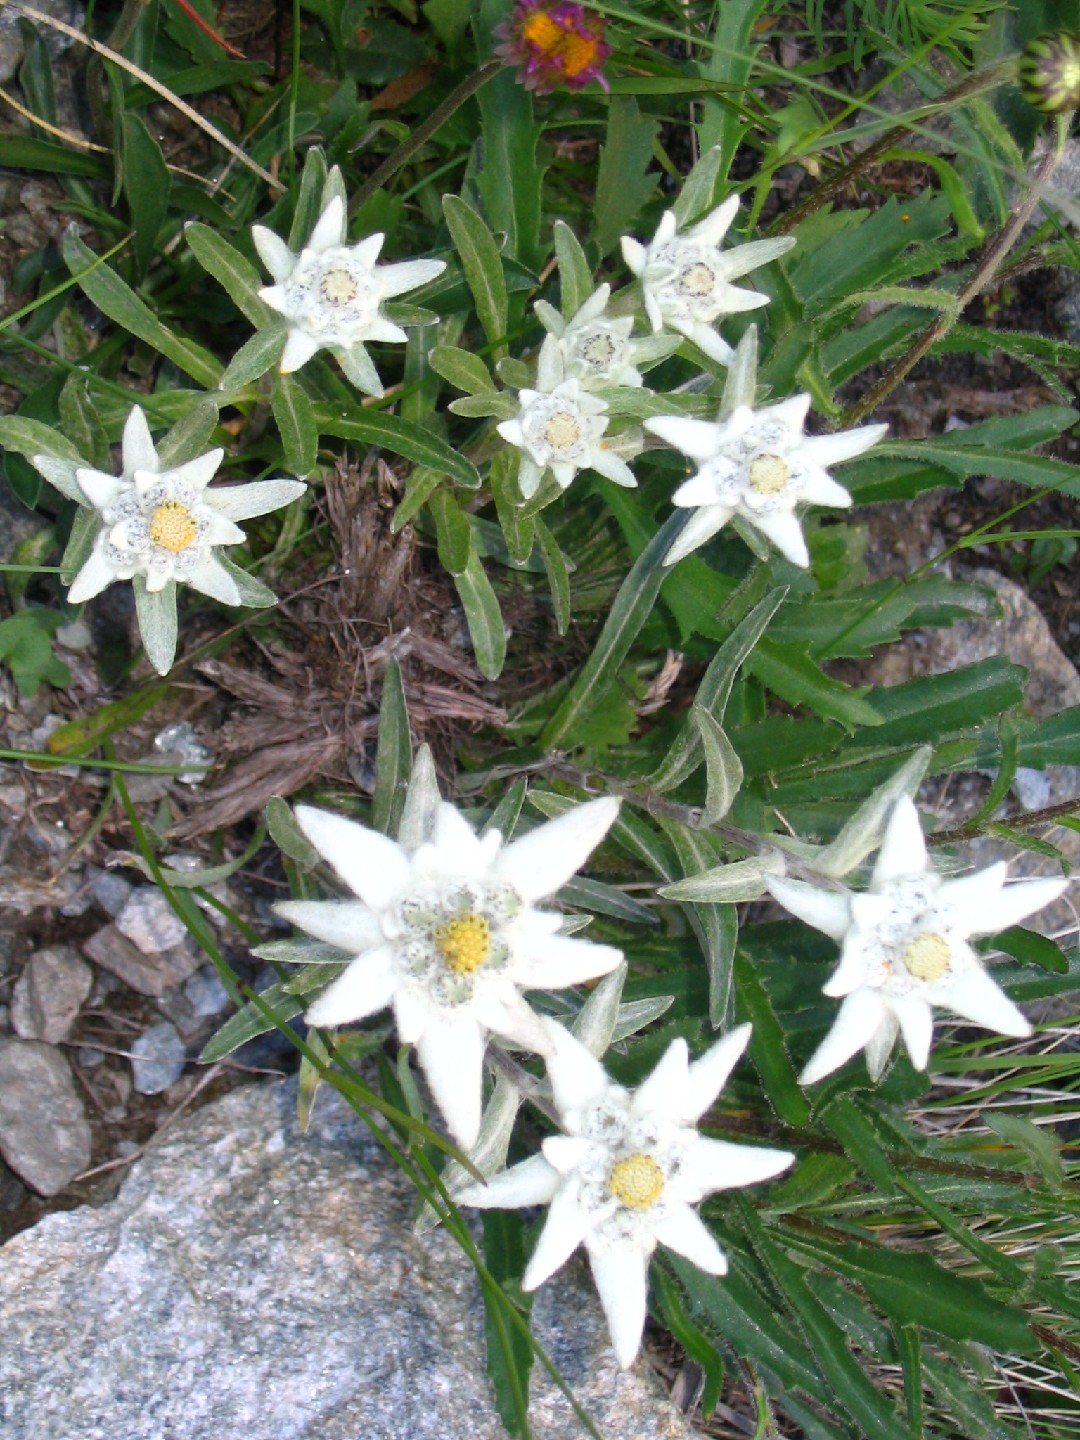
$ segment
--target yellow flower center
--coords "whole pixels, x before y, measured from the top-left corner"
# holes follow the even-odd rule
[[[323,277],[321,283],[321,291],[324,299],[329,303],[335,305],[344,305],[356,300],[358,292],[357,283],[349,270],[342,268],[329,271]]]
[[[544,432],[547,442],[556,450],[571,448],[581,438],[582,428],[576,417],[566,412],[559,412],[548,422]]]
[[[198,524],[188,509],[181,501],[171,500],[165,502],[156,508],[150,521],[149,532],[151,540],[160,547],[174,554],[178,554],[190,547],[198,532]]]
[[[770,496],[782,493],[791,477],[791,472],[787,464],[781,457],[773,455],[758,456],[751,464],[749,472],[750,487],[759,495]]]
[[[681,271],[679,278],[679,289],[685,294],[696,297],[705,297],[711,294],[716,282],[716,278],[711,268],[702,262],[695,262]]]
[[[633,1154],[617,1162],[612,1168],[609,1178],[609,1190],[625,1207],[642,1210],[650,1208],[660,1197],[663,1192],[665,1182],[663,1170],[651,1157],[640,1154]]]
[[[521,33],[526,42],[545,59],[554,64],[565,74],[572,77],[578,75],[594,63],[598,47],[597,39],[591,36],[583,36],[571,30],[564,30],[547,12],[537,11],[524,25]]]
[[[936,933],[929,932],[920,935],[907,946],[902,957],[904,965],[912,976],[922,981],[933,982],[942,978],[949,971],[951,959],[951,949],[947,941]]]
[[[492,950],[490,927],[486,919],[473,913],[448,922],[434,933],[435,945],[448,970],[458,976],[466,976],[474,973],[488,962]]]

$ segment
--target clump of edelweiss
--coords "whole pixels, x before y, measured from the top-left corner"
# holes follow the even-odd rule
[[[875,1080],[882,1074],[899,1031],[915,1068],[926,1070],[932,1043],[934,1007],[943,1008],[979,1026],[1010,1036],[1025,1037],[1032,1032],[1028,1021],[985,970],[968,940],[1005,929],[1059,898],[1069,883],[1063,879],[1031,879],[1005,885],[1007,867],[1004,861],[960,878],[945,879],[930,864],[916,806],[905,796],[895,802],[867,891],[828,890],[790,878],[768,879],[771,894],[793,914],[841,944],[840,964],[824,988],[824,994],[844,998],[835,1022],[801,1074],[802,1084],[818,1082],[864,1048],[870,1073]]]
[[[618,812],[618,801],[605,797],[585,803],[506,844],[497,829],[478,836],[452,805],[434,805],[427,834],[416,844],[402,843],[340,816],[301,805],[295,814],[302,831],[357,899],[334,901],[293,900],[277,905],[278,913],[311,935],[356,957],[307,1011],[308,1023],[335,1027],[364,1019],[392,1004],[400,1040],[415,1045],[431,1091],[455,1139],[466,1148],[474,1144],[480,1124],[483,1054],[489,1033],[532,1051],[547,1052],[551,1043],[539,1017],[524,1000],[521,990],[562,988],[610,972],[623,958],[617,949],[560,933],[560,915],[537,907],[572,876],[606,834]]]
[[[368,341],[405,342],[408,334],[382,312],[382,303],[433,280],[446,268],[444,260],[424,259],[378,266],[376,262],[386,237],[378,232],[353,245],[347,245],[347,214],[336,169],[327,183],[321,214],[307,243],[299,253],[293,252],[276,233],[258,224],[251,228],[256,249],[276,283],[259,291],[262,301],[285,317],[289,334],[278,366],[282,374],[298,370],[322,348],[333,352],[350,381],[365,393],[381,397],[384,388],[365,347]]]
[[[523,1289],[532,1291],[562,1266],[581,1242],[585,1245],[619,1364],[628,1367],[637,1354],[646,1317],[648,1264],[657,1243],[665,1245],[709,1273],[722,1276],[727,1270],[725,1255],[693,1207],[710,1193],[757,1183],[784,1171],[795,1158],[786,1151],[733,1144],[700,1135],[695,1126],[722,1088],[749,1040],[751,1027],[745,1024],[717,1041],[701,1058],[690,1064],[685,1040],[674,1039],[650,1076],[633,1093],[614,1083],[596,1057],[551,1019],[545,1023],[553,1045],[546,1062],[556,1110],[565,1133],[545,1139],[541,1153],[461,1192],[458,1203],[491,1209],[549,1204],[548,1218],[523,1278]]]
[[[670,566],[704,543],[736,516],[766,536],[793,565],[809,566],[809,556],[796,508],[804,503],[846,508],[852,504],[850,493],[830,477],[825,467],[856,457],[879,441],[888,430],[885,424],[867,425],[829,435],[807,436],[803,430],[811,398],[803,393],[762,409],[753,408],[756,386],[756,329],[749,328],[733,357],[718,422],[676,416],[646,418],[644,427],[697,463],[699,470],[674,493],[673,504],[695,511],[663,561]]]
[[[733,285],[732,281],[787,252],[796,243],[794,237],[779,237],[750,242],[722,251],[719,247],[737,212],[740,202],[735,194],[680,236],[674,210],[665,212],[652,240],[646,246],[630,236],[621,238],[622,251],[626,264],[641,282],[644,308],[655,333],[667,328],[681,333],[712,359],[727,365],[733,351],[715,330],[714,323],[723,316],[753,310],[768,303],[769,296]]]
[[[622,486],[632,488],[638,484],[631,469],[603,438],[609,423],[607,402],[586,390],[578,378],[566,378],[559,338],[550,333],[544,340],[538,358],[537,389],[524,388],[519,391],[519,414],[496,425],[500,436],[521,451],[518,480],[522,495],[527,499],[535,494],[548,469],[564,491],[581,470],[591,469]]]
[[[219,447],[178,466],[163,468],[142,409],[133,407],[123,429],[121,474],[117,476],[46,455],[33,456],[33,464],[50,482],[94,512],[98,525],[89,553],[74,576],[67,597],[72,604],[87,601],[116,581],[134,580],[140,632],[149,658],[161,674],[173,664],[177,635],[175,584],[183,583],[227,605],[264,605],[273,601],[274,594],[219,553],[221,547],[245,542],[245,534],[236,522],[271,512],[298,498],[307,488],[301,481],[273,479],[226,487],[209,488],[225,454]]]

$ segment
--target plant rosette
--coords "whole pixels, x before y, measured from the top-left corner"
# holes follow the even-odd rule
[[[299,806],[295,816],[306,837],[358,899],[339,901],[296,900],[278,904],[276,912],[310,935],[356,957],[306,1012],[309,1025],[336,1027],[365,1019],[392,1004],[400,1040],[415,1046],[432,1094],[454,1138],[466,1149],[475,1143],[480,1126],[483,1056],[489,1033],[541,1054],[551,1048],[547,1032],[520,992],[531,989],[561,989],[611,972],[623,959],[620,950],[560,933],[561,916],[536,906],[567,882],[606,835],[618,812],[618,801],[604,797],[583,804],[507,844],[496,829],[479,838],[452,805],[442,802],[436,806],[430,836],[413,849],[348,819],[310,807]]]
[[[715,422],[676,416],[646,418],[644,427],[699,465],[698,472],[680,486],[672,498],[675,506],[695,511],[663,560],[670,566],[703,544],[736,516],[766,536],[790,562],[806,569],[810,558],[796,509],[801,503],[843,508],[851,506],[851,495],[823,468],[857,456],[878,442],[887,432],[887,424],[868,425],[830,435],[807,436],[803,430],[811,398],[803,393],[759,410],[739,404],[726,420]]]
[[[524,388],[519,391],[519,414],[496,425],[501,437],[521,451],[518,481],[523,498],[530,499],[537,491],[544,475],[549,469],[560,488],[565,491],[579,472],[588,468],[628,489],[638,484],[631,468],[603,437],[610,422],[607,402],[588,392],[577,378],[566,378],[559,338],[549,334],[541,346],[537,370],[537,389]]]
[[[163,470],[143,410],[135,405],[127,418],[122,437],[122,468],[119,477],[40,454],[32,462],[44,477],[68,492],[72,476],[86,506],[101,521],[89,555],[71,582],[67,599],[74,604],[86,602],[117,581],[134,580],[140,629],[149,658],[161,674],[167,673],[174,659],[176,639],[175,583],[182,583],[228,606],[265,605],[274,601],[273,592],[216,552],[222,547],[245,542],[245,533],[236,522],[272,512],[296,500],[307,488],[302,482],[281,478],[210,489],[225,452],[218,447],[181,465]]]
[[[672,353],[678,342],[669,336],[632,336],[633,316],[608,316],[607,309],[611,294],[610,285],[604,283],[584,302],[569,320],[565,320],[554,307],[544,301],[536,302],[534,309],[545,329],[557,340],[566,377],[580,380],[583,389],[590,391],[614,387],[642,387],[643,380],[638,363],[654,363]]]
[[[620,241],[625,262],[641,283],[644,308],[654,332],[673,329],[692,341],[705,355],[726,366],[733,352],[713,326],[722,316],[754,310],[768,303],[769,296],[733,285],[732,281],[788,252],[796,242],[793,237],[779,237],[749,242],[722,252],[720,245],[740,206],[735,194],[680,236],[674,210],[665,211],[653,239],[646,245],[627,235]]]
[[[691,1064],[685,1040],[674,1039],[649,1077],[633,1092],[614,1083],[596,1058],[566,1030],[550,1019],[551,1052],[545,1059],[556,1111],[565,1133],[545,1138],[541,1153],[461,1192],[457,1203],[485,1208],[514,1208],[548,1203],[550,1212],[522,1280],[525,1291],[536,1289],[566,1262],[578,1245],[584,1242],[619,1364],[628,1368],[638,1352],[646,1316],[648,1264],[659,1242],[712,1275],[723,1275],[728,1268],[724,1253],[693,1207],[710,1193],[759,1183],[785,1171],[795,1158],[787,1151],[734,1144],[702,1136],[694,1127],[716,1098],[748,1043],[752,1026],[742,1025],[723,1037]]]
[[[278,366],[282,375],[298,370],[322,348],[333,352],[349,380],[363,392],[379,398],[385,391],[365,346],[368,341],[405,342],[408,334],[382,312],[382,303],[437,278],[447,268],[444,261],[429,258],[376,266],[386,236],[376,233],[352,246],[347,245],[347,218],[342,195],[333,192],[327,200],[306,246],[298,253],[291,251],[280,237],[262,225],[251,227],[255,247],[275,283],[258,291],[261,299],[286,319],[289,334]]]
[[[1032,1034],[1031,1024],[988,974],[968,941],[973,936],[993,934],[1013,925],[1059,898],[1068,886],[1067,879],[1030,879],[1006,885],[1006,862],[955,879],[945,879],[930,865],[917,808],[906,796],[894,805],[867,891],[828,890],[790,878],[769,878],[768,890],[788,911],[841,944],[840,965],[823,989],[826,995],[844,998],[837,1019],[801,1073],[801,1084],[815,1084],[864,1048],[871,1079],[882,1076],[899,1031],[915,1069],[926,1070],[932,1045],[934,1007],[942,1008],[978,1026],[1017,1038]]]

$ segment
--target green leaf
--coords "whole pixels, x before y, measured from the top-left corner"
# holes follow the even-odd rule
[[[525,512],[520,502],[518,479],[520,451],[508,446],[496,452],[491,462],[488,480],[511,565],[525,565],[533,553],[536,521]]]
[[[781,645],[762,637],[748,660],[748,667],[757,679],[781,699],[792,705],[805,706],[824,718],[836,720],[852,731],[862,727],[875,727],[883,723],[876,709],[862,697],[869,691],[869,685],[853,689],[826,675],[802,646]]]
[[[223,368],[212,354],[201,346],[167,328],[122,279],[84,244],[73,227],[69,227],[63,238],[63,251],[65,262],[89,300],[101,311],[121,327],[172,362],[206,388],[217,387]]]
[[[298,865],[302,871],[313,871],[321,862],[321,857],[301,830],[288,803],[281,796],[272,796],[265,807],[265,816],[270,835],[281,851]]]
[[[534,116],[532,97],[520,84],[512,70],[505,67],[484,85],[477,97],[483,127],[477,150],[476,182],[493,229],[507,233],[507,254],[534,272],[538,270],[543,258],[540,245],[541,191],[544,168],[538,161],[537,148],[541,130]]]
[[[429,508],[435,520],[439,560],[445,570],[455,577],[460,575],[467,569],[473,552],[472,535],[468,518],[457,503],[450,490],[445,485],[434,492],[429,501]]]
[[[412,766],[412,746],[406,698],[399,665],[394,657],[389,657],[384,674],[380,702],[377,745],[375,761],[375,784],[372,802],[372,827],[387,835],[397,835]]]
[[[64,620],[60,613],[30,606],[0,621],[0,660],[7,664],[20,695],[24,697],[34,697],[42,682],[61,689],[71,683],[70,669],[53,655],[50,637]]]
[[[783,1033],[763,985],[748,956],[739,949],[735,959],[735,976],[738,1000],[754,1028],[749,1048],[749,1055],[760,1074],[763,1092],[782,1120],[797,1127],[806,1125],[810,1116],[810,1106],[798,1084],[794,1068],[787,1051]]]
[[[215,394],[196,395],[192,394],[187,408],[166,434],[157,443],[157,453],[163,469],[176,467],[205,453],[211,446],[210,442],[219,417],[219,400]]]
[[[706,709],[695,703],[691,712],[692,721],[698,728],[706,763],[706,799],[701,822],[708,827],[714,825],[727,814],[742,784],[743,778],[742,765],[723,729]]]
[[[480,476],[474,465],[428,429],[371,408],[362,413],[343,413],[338,405],[315,404],[314,416],[319,434],[334,436],[363,446],[379,446],[449,478],[465,488],[476,489],[481,485]]]
[[[255,326],[261,329],[280,319],[257,295],[263,283],[257,270],[238,250],[211,228],[195,221],[185,226],[184,238],[203,269],[221,284],[244,316]]]
[[[260,993],[261,1002],[272,1009],[274,1018],[267,1016],[264,1010],[251,1001],[229,1019],[205,1046],[199,1058],[201,1063],[210,1064],[222,1059],[250,1040],[275,1028],[275,1019],[283,1024],[297,1016],[306,1007],[300,995],[321,987],[337,977],[350,957],[342,955],[341,961],[307,965],[301,973],[302,991],[293,990],[297,979],[272,984]]]
[[[453,578],[464,609],[478,667],[486,679],[495,680],[500,673],[506,656],[506,632],[498,600],[478,557],[474,553],[462,573]]]
[[[1037,1126],[1028,1119],[999,1110],[988,1110],[985,1114],[986,1124],[1009,1145],[1023,1152],[1034,1165],[1042,1178],[1051,1189],[1059,1192],[1065,1188],[1066,1176],[1061,1153],[1050,1129]]]
[[[896,1189],[891,1162],[884,1150],[882,1139],[873,1123],[844,1095],[830,1105],[824,1114],[824,1123],[838,1139],[845,1152],[858,1168],[886,1195],[894,1194]]]
[[[1068,974],[1069,962],[1061,948],[1053,941],[1042,935],[1019,926],[1012,926],[987,941],[989,948],[1003,951],[1023,963],[1035,964],[1044,970],[1058,974]]]
[[[316,464],[319,433],[312,404],[300,384],[289,375],[279,373],[274,375],[271,387],[271,406],[282,441],[284,466],[299,477],[308,475]]]
[[[298,254],[309,238],[319,216],[327,174],[326,160],[320,147],[312,146],[306,153],[287,243],[289,249]]]
[[[506,1305],[510,1303],[527,1316],[531,1310],[533,1296],[521,1289],[520,1278],[525,1266],[524,1221],[519,1213],[495,1210],[482,1212],[485,1264],[502,1293],[491,1293],[484,1287],[488,1376],[492,1383],[499,1415],[509,1436],[527,1440],[530,1435],[528,1420],[529,1379],[535,1353],[528,1337],[506,1318]]]
[[[220,389],[226,392],[240,389],[258,379],[280,360],[287,336],[287,325],[278,317],[265,328],[256,331],[235,353],[221,377]]]
[[[497,393],[495,383],[487,366],[478,356],[457,346],[434,346],[429,353],[428,359],[432,369],[456,388],[468,395],[480,395]]]
[[[31,461],[36,454],[64,461],[70,466],[70,472],[60,470],[49,482],[67,498],[85,506],[87,501],[75,479],[75,469],[86,465],[86,458],[79,454],[74,445],[57,429],[38,420],[18,415],[14,416],[0,416],[0,446]]]
[[[568,632],[571,616],[571,600],[568,568],[566,559],[548,527],[537,517],[534,521],[535,531],[550,589],[558,634],[562,636]]]
[[[651,196],[658,182],[659,174],[650,171],[657,126],[655,121],[642,117],[636,100],[629,96],[613,96],[608,103],[609,116],[604,145],[601,149],[593,210],[595,221],[594,238],[602,255],[607,255],[617,243],[621,235],[634,228],[633,223]]]
[[[160,675],[168,674],[174,660],[178,634],[177,617],[176,581],[169,581],[160,591],[152,592],[147,589],[144,576],[136,575],[133,581],[133,586],[139,631],[147,657]]]
[[[705,1385],[701,1400],[702,1419],[708,1421],[720,1396],[725,1373],[722,1356],[691,1318],[678,1288],[661,1267],[655,1265],[651,1271],[652,1293],[660,1321],[682,1347],[688,1357],[700,1367],[705,1377]]]
[[[58,405],[62,427],[80,455],[85,457],[90,466],[102,470],[110,469],[109,447],[100,416],[91,396],[86,376],[78,373],[69,374],[60,393]]]
[[[9,131],[0,131],[0,149],[5,167],[10,168],[78,176],[102,180],[110,173],[106,161],[95,155],[79,152],[67,146]]]
[[[687,908],[706,960],[709,983],[709,1021],[714,1029],[731,1020],[733,965],[738,933],[738,917],[734,904],[691,903]],[[684,873],[695,873],[715,858],[715,852],[703,836],[687,826],[668,820],[664,826]]]
[[[723,155],[722,147],[715,145],[705,150],[682,183],[672,206],[680,231],[684,231],[701,219],[715,207],[715,198]],[[758,11],[763,7],[764,0],[752,0]],[[739,8],[739,0],[735,4],[727,8]]]
[[[506,339],[508,311],[508,295],[499,250],[491,231],[477,212],[458,196],[443,195],[443,211],[468,284],[473,295],[477,316],[497,357],[507,354]]]
[[[160,149],[141,117],[129,110],[125,110],[122,119],[123,188],[131,215],[134,232],[133,245],[139,274],[145,274],[157,251],[158,235],[167,215],[171,185],[171,176]]]
[[[633,642],[651,612],[667,572],[663,565],[663,559],[686,520],[677,513],[670,518],[642,551],[619,590],[594,649],[541,737],[541,745],[547,750],[565,748],[612,683]]]
[[[553,231],[554,245],[559,271],[561,309],[565,319],[571,319],[593,292],[595,287],[592,271],[584,251],[575,234],[563,220],[556,220]]]

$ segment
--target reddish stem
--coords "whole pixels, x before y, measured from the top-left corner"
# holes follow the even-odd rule
[[[185,14],[207,35],[225,50],[229,55],[244,60],[243,52],[233,46],[213,29],[203,17],[185,0],[176,0],[176,3]]]

